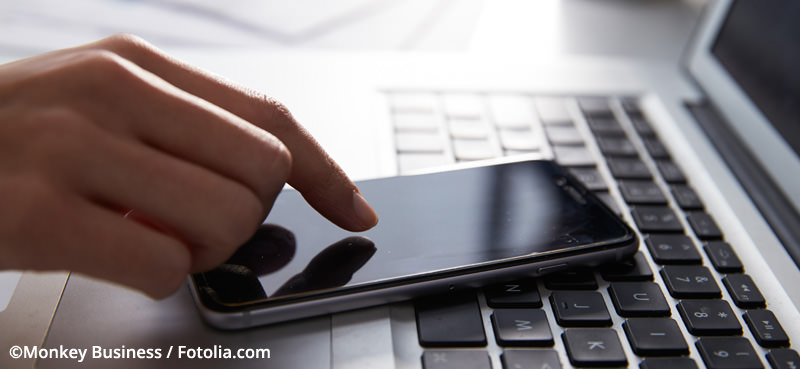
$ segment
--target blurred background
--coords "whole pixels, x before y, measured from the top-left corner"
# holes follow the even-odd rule
[[[548,57],[561,53],[643,57],[660,59],[677,58],[706,0],[406,0],[226,0],[5,0],[0,3],[0,57],[8,60],[92,41],[117,32],[137,34],[165,49],[206,48],[216,51],[227,49],[276,49],[373,50],[455,52],[494,52],[532,54]]]

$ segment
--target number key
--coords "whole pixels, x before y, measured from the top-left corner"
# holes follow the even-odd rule
[[[679,220],[673,211],[669,208],[665,206],[636,206],[632,208],[631,213],[636,224],[642,232],[683,232],[683,228]]]
[[[646,244],[655,261],[660,264],[700,264],[702,259],[694,244],[690,238],[684,235],[674,234],[653,234],[646,237]]]
[[[721,291],[718,286],[709,270],[702,266],[669,265],[662,268],[661,273],[663,279],[671,295],[676,298],[715,298],[721,296]]]
[[[684,300],[679,302],[677,307],[689,332],[696,336],[711,335],[740,335],[742,332],[742,328],[736,316],[727,301],[721,300]]]
[[[746,338],[737,337],[713,338],[706,337],[698,340],[696,345],[706,365],[710,369],[762,369],[763,365],[759,359],[758,355],[750,343]]]

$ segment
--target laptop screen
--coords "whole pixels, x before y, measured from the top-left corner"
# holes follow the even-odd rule
[[[761,111],[797,154],[800,155],[800,21],[800,2],[793,0],[735,0],[732,5],[727,17],[712,48],[712,53]]]

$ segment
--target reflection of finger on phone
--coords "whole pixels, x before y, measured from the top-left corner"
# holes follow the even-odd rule
[[[294,234],[290,231],[282,227],[275,225],[265,224],[259,228],[249,241],[242,245],[226,263],[236,265],[242,265],[248,267],[255,275],[260,276],[272,273],[282,268],[292,260],[295,254],[296,248],[296,243]]]
[[[376,248],[373,242],[366,237],[354,236],[339,241],[324,249],[311,260],[304,270],[290,279],[274,293],[272,297],[315,290],[342,286],[349,282],[353,274],[363,266],[376,253]]]
[[[216,301],[224,303],[231,303],[242,302],[265,299],[267,297],[256,275],[250,268],[241,265],[223,264],[215,269],[203,274],[207,284],[202,291],[211,298]]]

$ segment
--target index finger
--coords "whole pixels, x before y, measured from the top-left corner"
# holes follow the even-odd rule
[[[378,221],[376,214],[363,197],[358,189],[339,166],[294,118],[286,107],[262,93],[238,85],[171,57],[141,39],[128,35],[116,35],[83,47],[100,48],[114,52],[183,90],[210,102],[266,130],[282,141],[291,153],[293,159],[289,183],[301,193],[311,206],[338,226],[353,231],[362,231],[373,227]]]

